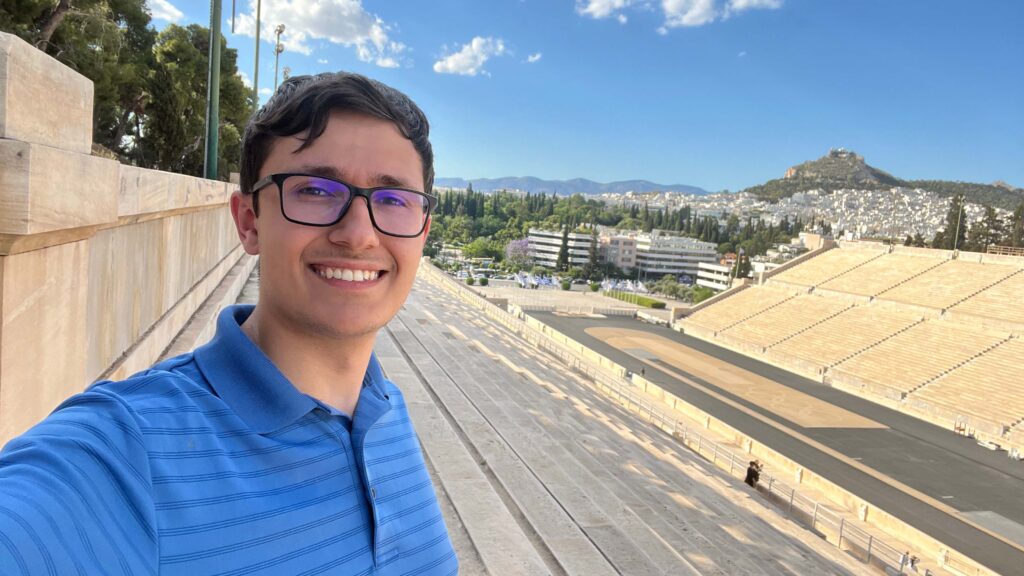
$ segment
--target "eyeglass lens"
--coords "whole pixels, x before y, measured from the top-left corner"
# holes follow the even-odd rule
[[[337,220],[340,212],[351,200],[352,192],[345,184],[333,180],[311,176],[292,175],[286,178],[281,185],[284,214],[289,220],[316,225],[330,224]],[[384,233],[403,235],[415,235],[422,230],[429,205],[426,196],[412,191],[397,189],[376,189],[370,195],[368,206],[374,223]]]

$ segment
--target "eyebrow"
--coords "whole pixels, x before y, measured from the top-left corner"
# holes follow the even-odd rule
[[[297,171],[308,174],[345,181],[349,180],[346,174],[329,165],[306,165],[298,168]],[[370,181],[372,183],[371,187],[392,186],[406,188],[413,188],[410,184],[395,176],[384,173],[378,173],[371,176]]]

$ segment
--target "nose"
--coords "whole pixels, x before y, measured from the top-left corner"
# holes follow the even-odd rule
[[[356,196],[353,200],[347,211],[338,223],[332,227],[327,238],[334,244],[343,245],[355,250],[371,248],[379,245],[379,237],[370,217],[368,199]]]

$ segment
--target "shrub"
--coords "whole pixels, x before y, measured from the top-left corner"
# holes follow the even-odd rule
[[[487,286],[489,281],[490,280],[486,277],[484,277],[479,280],[479,285],[482,286]]]
[[[570,290],[571,286],[571,281],[569,280],[561,280],[561,289],[566,291]]]
[[[711,297],[715,295],[714,290],[703,286],[699,286],[694,288],[691,292],[693,303],[696,304]]]
[[[605,291],[604,295],[622,300],[627,302],[654,309],[663,309],[666,305],[664,302],[637,294],[628,292],[618,291]]]
[[[591,291],[593,292],[597,292],[600,288],[600,284],[596,282],[591,282],[589,285]]]
[[[475,279],[471,276],[470,276],[466,278],[466,284],[471,286],[475,284]]]

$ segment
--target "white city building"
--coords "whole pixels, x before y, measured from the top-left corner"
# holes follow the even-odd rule
[[[562,230],[545,230],[531,228],[528,233],[528,252],[535,264],[555,269],[562,241]],[[568,232],[568,260],[569,266],[583,267],[590,261],[590,254],[593,238],[589,233]]]
[[[621,270],[626,271],[634,269],[636,265],[637,251],[637,241],[635,236],[619,234],[612,234],[608,235],[603,235],[600,239],[600,256],[602,261],[610,263]]]
[[[723,291],[729,288],[731,280],[731,267],[717,263],[699,262],[696,280],[696,285],[710,288],[717,291]]]
[[[693,278],[697,277],[699,262],[717,263],[718,259],[715,244],[687,237],[671,235],[665,231],[655,230],[648,234],[637,234],[637,268],[648,278],[660,279],[664,274],[687,275]]]

